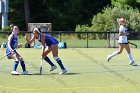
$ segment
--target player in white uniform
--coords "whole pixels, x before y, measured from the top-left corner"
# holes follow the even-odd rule
[[[127,29],[125,27],[125,20],[123,18],[119,18],[118,20],[117,18],[117,22],[118,22],[120,26],[119,31],[119,38],[118,42],[119,46],[119,51],[117,51],[113,53],[112,54],[107,56],[107,59],[108,63],[111,59],[111,58],[117,55],[122,53],[123,49],[125,48],[128,54],[129,62],[130,60],[129,64],[133,66],[137,66],[137,64],[135,64],[131,53],[127,38],[127,34],[128,35],[130,34],[126,31]]]

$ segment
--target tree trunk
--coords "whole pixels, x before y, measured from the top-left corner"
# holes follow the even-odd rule
[[[30,21],[30,11],[29,4],[29,0],[24,0],[24,6],[25,16],[26,24],[26,28],[28,28],[28,24]]]

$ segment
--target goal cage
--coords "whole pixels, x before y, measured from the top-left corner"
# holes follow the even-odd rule
[[[115,32],[113,33],[108,32],[107,35],[107,48],[117,48],[118,46],[118,40],[119,36],[118,33]]]
[[[51,32],[52,30],[52,24],[50,23],[28,23],[28,31],[31,31],[32,32],[35,27],[36,27],[40,28],[41,32]],[[39,41],[35,40],[31,45],[31,47],[34,47],[36,45],[41,45]],[[30,33],[30,40],[33,35],[33,33]]]

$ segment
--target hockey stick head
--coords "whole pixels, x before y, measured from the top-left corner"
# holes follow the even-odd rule
[[[43,59],[41,57],[40,68],[40,73],[38,74],[42,75],[42,65]]]

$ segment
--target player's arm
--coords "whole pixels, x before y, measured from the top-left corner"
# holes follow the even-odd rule
[[[130,34],[125,31],[123,30],[127,30],[125,28],[121,26],[119,29],[119,36],[123,36],[128,35]]]
[[[8,47],[10,50],[10,51],[14,51],[13,50],[11,47],[11,41],[13,37],[12,33],[8,38],[8,43],[7,41]]]
[[[32,37],[30,41],[29,36],[28,34],[25,34],[25,38],[28,44],[31,44],[33,42],[35,42],[33,41],[37,38],[34,36]]]
[[[45,52],[45,35],[42,35],[41,39],[42,47],[42,54],[41,54],[43,58],[45,55],[44,56]]]
[[[127,33],[119,32],[119,36],[129,35],[129,33],[125,32]]]

